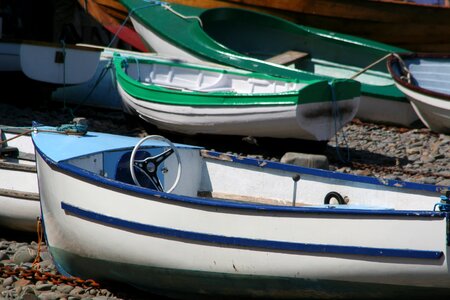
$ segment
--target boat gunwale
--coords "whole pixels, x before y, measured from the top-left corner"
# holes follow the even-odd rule
[[[56,162],[46,155],[35,145],[36,152],[52,169],[65,174],[71,177],[76,177],[81,180],[87,182],[92,182],[116,189],[121,193],[126,192],[130,192],[141,197],[154,197],[149,201],[168,201],[172,204],[179,205],[195,206],[203,209],[218,208],[227,210],[232,209],[236,209],[243,212],[250,213],[254,212],[261,213],[293,213],[299,216],[305,214],[333,215],[388,216],[416,218],[419,217],[444,218],[448,218],[450,213],[441,211],[407,210],[379,209],[368,209],[360,208],[356,209],[348,208],[338,208],[334,205],[322,207],[303,207],[245,203],[224,199],[213,199],[181,195],[170,193],[162,192],[117,181],[117,180],[106,178],[94,173],[71,164],[67,162],[71,158]],[[109,152],[107,151],[100,151],[98,153]],[[96,153],[88,153],[91,155]]]
[[[322,87],[330,85],[329,81],[317,79],[306,80],[290,78],[283,78],[252,71],[236,72],[232,70],[216,68],[209,66],[199,66],[189,63],[181,62],[182,66],[190,69],[201,70],[247,77],[252,78],[284,82],[304,85],[299,88],[294,90],[280,92],[266,93],[244,93],[225,91],[200,91],[192,90],[186,91],[182,89],[174,89],[154,83],[147,85],[141,81],[134,78],[127,74],[124,70],[122,64],[128,57],[114,55],[114,63],[117,80],[123,90],[138,100],[173,105],[200,107],[204,107],[209,106],[214,107],[255,106],[279,106],[300,105],[312,103],[320,103],[330,101],[325,98],[313,97],[316,99],[311,99],[311,94],[321,91]],[[214,99],[214,101],[202,100],[191,101],[179,100],[165,100],[157,99],[151,95],[145,98],[135,90],[146,91],[154,91],[165,93],[176,94],[182,96],[208,98]],[[175,66],[178,64],[171,62],[161,62],[157,59],[147,58],[138,58],[139,63],[160,64]],[[349,80],[341,79],[333,79],[331,85],[335,84],[347,83]],[[335,101],[348,101],[354,99],[342,96],[336,97]],[[238,99],[235,101],[226,101],[226,98]],[[272,98],[284,98],[273,102]],[[123,85],[123,83],[132,87],[133,93],[130,88]],[[137,64],[132,59],[129,64]],[[348,91],[352,88],[349,83]],[[351,93],[346,91],[345,96]],[[251,98],[251,101],[244,99]]]
[[[399,63],[399,59],[392,54],[387,61],[387,66],[390,73],[395,82],[407,89],[418,93],[424,95],[439,99],[445,101],[450,100],[450,94],[446,94],[438,92],[418,86],[417,84],[409,83],[401,79],[393,68],[394,64],[396,65]],[[436,53],[395,53],[403,59],[426,59],[430,58],[435,59],[450,59],[450,54]]]

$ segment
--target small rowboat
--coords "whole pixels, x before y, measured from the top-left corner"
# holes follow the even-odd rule
[[[210,134],[281,138],[292,138],[317,141],[326,141],[333,137],[343,126],[352,120],[358,110],[360,90],[360,84],[352,80],[310,80],[288,79],[235,69],[214,67],[198,64],[189,64],[174,60],[166,60],[155,58],[124,57],[117,55],[114,60],[118,89],[127,111],[138,115],[147,121],[163,129],[186,134]]]
[[[422,54],[397,54],[390,57],[387,63],[388,68],[398,87],[408,98],[417,114],[424,124],[431,130],[439,133],[450,134],[450,55],[420,53]]]

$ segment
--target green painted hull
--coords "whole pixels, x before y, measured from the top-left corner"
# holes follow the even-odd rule
[[[348,35],[340,34],[295,24],[279,18],[245,10],[228,8],[204,9],[173,4],[170,6],[177,14],[159,5],[150,4],[141,0],[120,0],[132,12],[132,16],[147,26],[162,39],[202,59],[267,74],[289,78],[314,79],[348,78],[392,52],[405,52],[406,50]],[[361,83],[361,94],[379,98],[407,102],[406,98],[395,86],[387,70],[385,62],[381,61],[357,78]],[[296,69],[264,61],[269,58],[289,50],[305,52],[309,55],[297,62]],[[183,17],[200,17],[202,24],[196,19]]]
[[[218,273],[171,269],[137,265],[82,257],[54,247],[49,248],[61,272],[68,275],[78,276],[84,279],[94,279],[101,283],[113,281],[129,284],[150,293],[179,298],[200,299],[204,298],[217,299],[247,299],[251,298],[284,299],[412,299],[441,298],[450,296],[450,289],[412,287],[328,280],[263,276],[253,276],[241,274]]]

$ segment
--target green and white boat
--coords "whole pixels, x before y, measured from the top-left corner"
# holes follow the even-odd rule
[[[405,126],[410,126],[419,119],[408,100],[397,88],[386,67],[384,59],[391,52],[408,52],[403,49],[356,37],[318,29],[299,25],[277,17],[244,9],[230,8],[222,8],[206,9],[156,1],[132,0],[120,0],[130,12],[131,19],[136,30],[147,44],[158,53],[181,58],[193,62],[208,61],[281,77],[306,79],[329,78],[350,78],[362,72],[356,79],[361,82],[361,103],[356,117],[364,121]]]
[[[321,79],[295,79],[281,78],[239,69],[216,67],[209,64],[200,64],[186,63],[172,59],[126,57],[115,54],[114,61],[118,91],[122,98],[125,109],[128,113],[136,114],[150,123],[162,129],[190,135],[200,134],[230,135],[279,138],[294,138],[303,140],[326,141],[333,137],[342,127],[353,119],[358,109],[360,94],[360,83],[354,80],[338,79],[330,81]]]

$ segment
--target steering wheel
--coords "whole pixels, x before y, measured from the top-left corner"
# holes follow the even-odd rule
[[[166,192],[169,193],[175,188],[179,181],[181,174],[182,167],[181,166],[181,161],[179,153],[174,144],[167,139],[161,136],[157,135],[151,135],[145,137],[138,142],[131,153],[130,162],[129,166],[131,175],[133,180],[136,185],[141,186],[136,176],[134,168],[138,168],[154,185],[158,191],[164,192],[164,189],[158,177],[157,173],[159,165],[169,157],[173,153],[175,153],[178,165],[177,174],[176,178],[173,184]],[[146,141],[152,139],[159,140],[168,144],[170,148],[166,150],[161,153],[154,156],[148,157],[142,160],[136,160],[135,156],[140,146]]]

